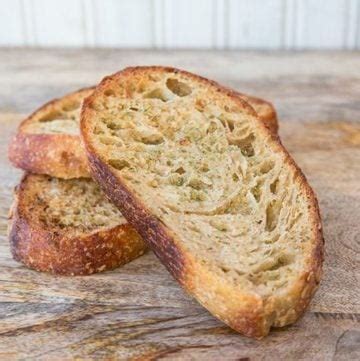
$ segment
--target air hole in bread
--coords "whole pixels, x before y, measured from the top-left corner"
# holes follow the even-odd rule
[[[106,127],[111,130],[116,130],[121,129],[121,123],[116,121],[116,120],[112,121],[106,123]]]
[[[270,232],[274,230],[276,228],[280,211],[281,207],[281,203],[274,200],[268,204],[266,211],[266,225],[265,229]]]
[[[163,214],[168,214],[168,210],[164,209],[166,208],[161,207],[160,210]]]
[[[254,139],[255,141],[255,137],[251,132],[251,134],[244,138],[239,138],[241,139],[232,136],[228,136],[228,138],[229,144],[238,146],[241,150],[241,153],[245,156],[250,157],[255,155],[255,151],[253,145]]]
[[[111,159],[108,161],[109,165],[118,170],[123,170],[125,168],[130,166],[129,162],[124,159]]]
[[[211,121],[208,127],[206,132],[207,134],[211,134],[213,133],[217,130],[217,126],[216,122],[212,121]]]
[[[234,129],[234,122],[232,120],[228,119],[227,122],[228,127],[230,131],[233,131]]]
[[[272,270],[271,271],[277,270],[282,267],[284,267],[292,263],[294,256],[287,253],[282,253],[275,264],[268,270]]]
[[[273,161],[267,161],[263,163],[260,168],[260,172],[263,174],[265,174],[272,170],[274,167],[275,166]]]
[[[197,177],[192,177],[188,182],[188,184],[186,184],[194,189],[199,190],[207,188],[211,186],[211,184],[209,183],[204,179]]]
[[[108,97],[113,96],[115,96],[115,91],[112,89],[108,89],[104,91],[104,95]]]
[[[250,280],[256,284],[265,283],[268,281],[268,272],[273,272],[277,271],[282,268],[287,266],[293,262],[293,255],[292,255],[283,251],[276,256],[270,256],[264,259],[262,263],[258,264],[250,276]]]
[[[134,139],[139,142],[150,145],[156,145],[161,143],[165,140],[164,139],[161,133],[159,132],[154,128],[142,126],[135,129],[133,132]]]
[[[203,112],[206,105],[206,102],[202,99],[197,99],[195,102],[195,107],[199,112]]]
[[[153,99],[158,99],[164,102],[171,100],[171,98],[166,94],[164,90],[159,88],[156,88],[149,92],[144,95],[144,98]]]
[[[182,97],[190,95],[192,91],[191,87],[189,86],[185,83],[173,78],[168,78],[166,82],[166,85],[169,90],[173,93],[180,97]]]
[[[176,169],[175,172],[181,175],[187,172],[185,170],[183,167],[180,167]]]
[[[63,114],[59,111],[56,110],[48,113],[39,119],[39,122],[47,122],[59,119],[63,119],[64,118]]]
[[[206,163],[202,163],[199,168],[199,169],[201,172],[205,172],[205,173],[209,171],[210,169],[208,164]]]
[[[227,115],[221,114],[218,118],[226,129],[228,129],[231,133],[234,129],[234,121],[226,116]]]
[[[275,181],[270,184],[270,189],[273,194],[276,194],[277,193],[278,183],[279,185],[279,181],[277,178]]]
[[[261,187],[262,185],[261,183],[257,183],[256,186],[251,189],[251,193],[252,193],[257,202],[259,202],[261,197],[262,191]]]
[[[72,111],[77,109],[80,108],[80,102],[76,102],[78,101],[75,102],[71,102],[62,106],[62,110],[66,112]]]

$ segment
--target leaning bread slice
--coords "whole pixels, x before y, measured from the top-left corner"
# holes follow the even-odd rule
[[[136,231],[129,225],[116,208],[108,201],[103,193],[91,179],[80,179],[66,180],[54,178],[44,175],[27,174],[23,178],[15,193],[15,198],[10,217],[9,231],[11,250],[14,258],[34,270],[66,275],[85,275],[112,269],[131,261],[145,252],[146,247],[143,241]]]
[[[66,179],[82,177],[90,177],[85,154],[79,138],[79,117],[80,107],[83,99],[92,93],[93,88],[87,88],[67,95],[59,99],[56,99],[44,105],[23,121],[19,127],[17,133],[11,142],[9,148],[9,158],[15,166],[34,173],[43,174],[47,174],[52,176]],[[254,97],[236,93],[250,103],[255,109],[265,124],[275,133],[277,133],[278,125],[276,113],[272,104],[264,100]]]
[[[216,83],[187,72],[165,67],[136,67],[127,69],[104,79],[83,105],[81,117],[81,132],[93,175],[108,195],[147,242],[179,283],[213,314],[244,335],[261,338],[267,334],[271,326],[282,326],[292,323],[304,312],[320,280],[323,249],[323,241],[317,201],[304,176],[279,141],[259,120],[251,107],[231,92]]]

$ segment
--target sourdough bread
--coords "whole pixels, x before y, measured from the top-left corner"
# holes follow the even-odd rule
[[[79,114],[81,104],[84,98],[91,94],[93,88],[87,88],[69,94],[59,99],[55,99],[42,106],[22,122],[10,144],[8,154],[10,160],[14,166],[33,173],[46,174],[55,177],[66,179],[84,177],[90,177],[88,170],[87,162],[79,136]]]
[[[161,67],[137,67],[129,68],[104,79],[84,102],[81,115],[81,132],[93,176],[124,215],[149,245],[179,283],[214,315],[242,334],[260,339],[269,332],[271,326],[279,327],[295,322],[306,308],[320,281],[323,252],[323,240],[317,200],[305,177],[277,138],[264,125],[250,106],[231,91],[199,76],[177,69]]]
[[[26,174],[17,187],[15,193],[15,198],[10,217],[9,231],[11,250],[14,258],[32,269],[63,275],[86,275],[116,268],[136,258],[144,253],[147,248],[139,235],[126,221],[117,208],[110,203],[96,184],[91,179],[77,179],[67,180],[54,178],[44,175]]]

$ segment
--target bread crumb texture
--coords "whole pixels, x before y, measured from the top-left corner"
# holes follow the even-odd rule
[[[27,203],[26,208],[31,216],[33,222],[39,222],[43,228],[53,231],[59,231],[64,232],[70,229],[72,233],[80,233],[114,227],[126,223],[125,219],[114,205],[108,201],[104,194],[99,188],[96,183],[89,179],[81,179],[67,180],[54,178],[43,175],[33,175],[30,177],[31,187],[26,186],[25,190],[27,194],[23,197],[23,201]]]
[[[91,94],[93,88],[85,89],[69,94],[60,99],[51,102],[31,117],[25,123],[22,127],[23,132],[33,134],[58,134],[79,135],[79,123],[81,106],[84,99]],[[263,121],[275,134],[278,128],[276,113],[271,103],[261,99],[243,94],[236,94],[247,101],[255,110]],[[154,92],[149,94],[150,97],[158,95]]]
[[[174,70],[163,71],[145,70],[141,71],[133,68],[116,77],[106,79],[87,105],[86,125],[91,138],[91,146],[122,180],[132,193],[136,195],[156,217],[178,237],[176,241],[186,255],[190,255],[198,266],[220,279],[223,283],[266,302],[270,296],[286,294],[309,270],[317,244],[318,221],[307,184],[304,189],[304,179],[274,137],[266,130],[250,107],[211,83],[187,73]],[[209,299],[216,297],[203,291],[202,302],[215,312],[226,305],[211,306]],[[274,313],[270,323],[280,326],[294,318],[288,314],[283,320],[274,321]],[[218,312],[226,322],[226,309]],[[283,305],[292,303],[291,298],[283,300]],[[285,311],[284,305],[283,315],[287,312],[296,313],[294,309]],[[248,326],[239,326],[243,331]]]
[[[79,124],[81,104],[85,97],[91,94],[93,88],[85,89],[67,95],[60,99],[57,99],[47,104],[36,112],[22,125],[21,130],[26,133],[33,134],[58,134],[79,135]]]

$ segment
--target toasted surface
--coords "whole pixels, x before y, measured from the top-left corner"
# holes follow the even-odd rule
[[[93,175],[108,195],[148,243],[157,255],[183,287],[211,312],[239,332],[252,337],[262,337],[268,333],[271,326],[283,326],[293,322],[303,313],[319,283],[323,254],[323,241],[317,201],[304,176],[279,141],[260,121],[251,107],[229,90],[199,76],[172,68],[156,67],[138,67],[127,69],[104,79],[83,105],[81,120],[81,131]]]
[[[92,93],[93,88],[87,88],[68,94],[61,98],[53,100],[40,108],[23,121],[19,127],[17,133],[10,144],[9,149],[9,158],[15,166],[33,173],[43,174],[66,179],[84,177],[90,177],[85,154],[79,138],[79,123],[80,107],[83,99]],[[235,93],[250,103],[259,114],[264,123],[275,133],[278,131],[278,124],[275,110],[271,103],[258,98],[238,93]]]
[[[27,174],[23,178],[16,191],[15,199],[10,220],[10,241],[12,253],[15,259],[36,270],[67,275],[84,275],[115,268],[132,260],[144,253],[146,249],[145,244],[137,233],[126,221],[117,208],[110,203],[96,184],[91,179],[79,179],[67,180],[54,178],[44,175]]]

